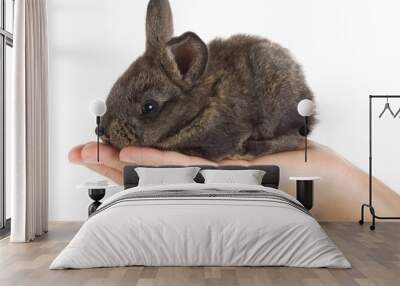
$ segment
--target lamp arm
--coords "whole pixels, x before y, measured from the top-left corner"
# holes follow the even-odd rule
[[[100,131],[99,133],[101,118],[100,120],[100,116],[96,116],[96,121],[97,129],[96,127],[97,141],[97,160],[98,164],[100,162],[99,145]]]
[[[103,136],[105,132],[104,127],[101,126],[101,118],[100,116],[96,116],[96,122],[97,128],[96,126],[95,132],[97,136],[97,161],[98,163],[100,162],[99,147],[100,149],[99,144],[100,136]]]
[[[305,161],[307,164],[308,160],[308,117],[306,116],[304,117],[305,129]]]

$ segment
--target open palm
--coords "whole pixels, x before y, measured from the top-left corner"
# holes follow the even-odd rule
[[[129,147],[119,150],[104,144],[100,145],[101,163],[96,162],[97,151],[95,142],[74,147],[69,153],[69,161],[82,165],[112,180],[121,185],[123,184],[123,167],[129,164],[149,166],[178,165],[268,165],[273,164],[281,167],[281,188],[291,194],[295,195],[294,184],[288,180],[288,176],[318,176],[323,178],[316,186],[318,190],[315,197],[315,206],[311,213],[318,219],[324,221],[358,221],[360,205],[368,198],[368,174],[356,167],[328,148],[311,142],[309,152],[309,162],[304,164],[304,150],[299,150],[268,155],[250,161],[236,160],[227,160],[219,162],[214,162],[201,158],[168,151],[161,151],[156,149],[140,147]],[[383,215],[389,215],[400,212],[400,196],[378,180],[374,179],[375,197],[375,204],[381,210]]]
[[[124,166],[131,164],[147,166],[180,165],[249,165],[253,162],[238,160],[227,160],[219,162],[214,162],[198,157],[185,155],[180,153],[169,151],[161,151],[153,148],[137,147],[129,147],[119,150],[109,145],[101,144],[100,147],[100,163],[97,162],[97,149],[95,143],[88,143],[88,144],[76,146],[69,153],[69,159],[71,162],[83,165],[96,172],[104,176],[109,178],[119,184],[122,184],[123,179],[122,176]]]

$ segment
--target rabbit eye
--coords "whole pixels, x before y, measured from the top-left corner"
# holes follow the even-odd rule
[[[153,113],[157,111],[158,105],[154,100],[149,100],[145,102],[142,107],[142,113],[146,115],[147,114]]]

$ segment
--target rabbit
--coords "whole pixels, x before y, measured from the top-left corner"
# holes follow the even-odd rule
[[[304,132],[310,133],[315,123],[314,115],[309,118],[309,130],[304,129],[304,118],[297,113],[297,104],[304,99],[313,100],[313,94],[307,85],[300,65],[294,61],[288,50],[267,39],[245,35],[237,35],[227,39],[216,39],[206,45],[199,36],[192,32],[187,32],[180,36],[174,38],[172,11],[168,0],[150,0],[147,7],[146,28],[146,50],[117,81],[112,88],[106,101],[107,111],[101,120],[106,134],[101,138],[104,142],[120,149],[129,146],[141,146],[173,151],[217,161],[225,159],[252,159],[262,155],[297,149],[302,145]]]

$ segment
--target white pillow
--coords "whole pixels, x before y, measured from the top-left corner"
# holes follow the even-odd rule
[[[261,170],[215,170],[211,169],[209,170],[203,170],[199,173],[204,177],[206,184],[219,183],[232,183],[236,184],[257,185],[262,185],[262,180],[266,172]]]
[[[138,185],[141,186],[159,185],[172,184],[176,184],[195,183],[194,180],[200,169],[201,168],[195,167],[171,168],[151,168],[139,167],[134,169],[139,177],[139,181]]]

